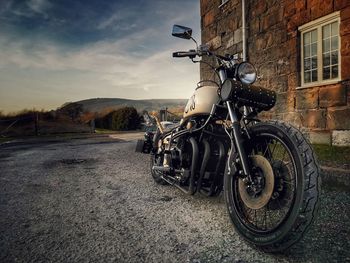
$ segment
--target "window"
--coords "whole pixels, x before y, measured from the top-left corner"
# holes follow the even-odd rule
[[[301,70],[302,82],[301,80],[302,87],[313,86],[320,84],[336,82],[336,81],[340,80],[340,45],[339,26],[340,22],[339,15],[339,11],[332,14],[316,20],[302,26],[299,29],[301,33]]]

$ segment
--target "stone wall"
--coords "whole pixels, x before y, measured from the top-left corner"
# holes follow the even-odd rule
[[[278,94],[278,102],[272,111],[262,114],[266,118],[283,119],[308,132],[311,141],[317,143],[323,143],[339,145],[350,144],[350,0],[246,0],[247,10],[248,60],[255,65],[261,78],[256,84],[275,90]],[[341,81],[335,84],[302,89],[298,88],[301,84],[300,39],[299,26],[334,12],[340,10],[341,64]],[[241,0],[230,0],[220,8],[221,0],[201,0],[201,11],[202,43],[209,43],[212,49],[222,54],[240,54],[242,50],[242,41]],[[215,78],[212,72],[207,66],[201,65],[201,79]]]

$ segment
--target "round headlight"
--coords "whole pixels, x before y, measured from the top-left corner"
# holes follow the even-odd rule
[[[255,67],[251,64],[247,62],[243,62],[238,66],[237,73],[238,77],[243,84],[251,84],[255,82],[257,74]]]

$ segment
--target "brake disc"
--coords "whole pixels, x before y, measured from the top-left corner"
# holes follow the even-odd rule
[[[250,157],[252,166],[259,170],[264,179],[264,185],[261,191],[257,194],[252,194],[251,191],[248,191],[248,186],[244,183],[242,179],[239,179],[239,193],[242,200],[245,205],[250,208],[256,210],[261,208],[267,205],[271,198],[273,193],[275,180],[274,175],[273,169],[269,161],[264,157],[260,155],[254,155]]]

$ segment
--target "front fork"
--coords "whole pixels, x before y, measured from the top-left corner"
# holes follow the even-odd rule
[[[250,163],[247,155],[244,148],[240,122],[238,119],[237,115],[231,102],[227,101],[226,103],[231,121],[232,125],[232,135],[231,140],[233,140],[233,142],[232,142],[236,148],[238,155],[239,158],[236,159],[231,161],[240,162],[243,172],[243,174],[239,174],[240,177],[249,179],[248,180],[248,182],[252,182],[252,178],[250,168]],[[232,146],[231,149],[230,156],[233,156],[234,152],[231,152],[235,150]],[[232,164],[228,163],[229,167]],[[230,160],[232,158],[229,158],[229,162]]]

